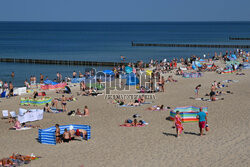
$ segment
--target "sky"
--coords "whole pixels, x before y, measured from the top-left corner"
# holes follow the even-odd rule
[[[250,0],[0,0],[0,21],[250,21],[250,14],[249,10],[250,6]]]

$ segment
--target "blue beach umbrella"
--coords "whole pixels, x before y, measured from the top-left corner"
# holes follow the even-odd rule
[[[125,72],[127,73],[131,73],[133,70],[131,67],[127,66],[125,68]]]
[[[107,75],[114,75],[114,72],[111,70],[104,70],[103,73]]]

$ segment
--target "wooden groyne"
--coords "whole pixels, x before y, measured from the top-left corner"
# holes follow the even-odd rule
[[[136,43],[132,42],[132,46],[134,47],[139,46],[143,46],[147,47],[145,46],[158,47],[195,47],[212,48],[250,48],[250,45],[227,45],[211,44],[160,44],[154,43],[156,44],[148,43]]]
[[[246,38],[242,37],[244,38],[236,37],[229,37],[229,40],[250,40],[250,37],[244,37]]]
[[[128,63],[122,62],[104,62],[86,61],[82,61],[64,60],[54,60],[36,59],[26,59],[8,58],[0,58],[0,62],[5,62],[18,63],[22,63],[39,64],[48,64],[65,65],[74,65],[91,66],[109,66],[111,67],[121,65],[128,65]]]

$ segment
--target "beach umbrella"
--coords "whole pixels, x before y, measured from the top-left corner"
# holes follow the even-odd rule
[[[146,75],[151,76],[152,72],[152,70],[146,70]]]
[[[127,66],[125,68],[125,72],[127,73],[131,73],[133,70],[131,67]]]
[[[111,70],[104,70],[103,73],[107,75],[114,75],[114,72]]]

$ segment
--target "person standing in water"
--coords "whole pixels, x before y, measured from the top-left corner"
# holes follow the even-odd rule
[[[40,83],[43,84],[44,80],[44,75],[43,77],[42,73],[40,73]]]
[[[14,71],[11,73],[12,82],[13,84],[15,75]]]
[[[77,73],[74,71],[73,74],[73,78],[76,78]]]

